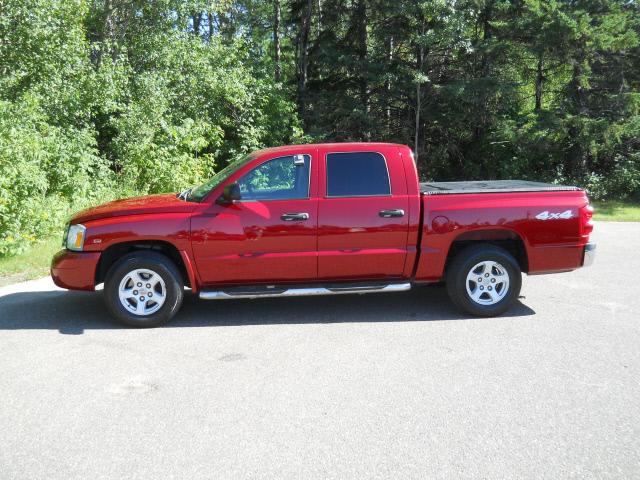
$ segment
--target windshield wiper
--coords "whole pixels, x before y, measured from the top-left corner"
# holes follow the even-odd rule
[[[186,201],[188,201],[189,196],[194,187],[191,187],[184,190],[177,195],[177,198]]]

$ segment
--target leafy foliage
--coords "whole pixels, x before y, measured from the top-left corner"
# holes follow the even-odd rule
[[[71,208],[78,208],[112,196],[112,176],[104,160],[98,156],[92,131],[87,128],[60,127],[48,123],[35,99],[25,98],[22,104],[13,104],[0,100],[0,254],[12,253],[20,250],[43,235],[47,235],[54,229],[58,229]]]
[[[595,198],[640,198],[640,9],[637,3],[618,0],[337,0],[155,0],[0,0],[0,256],[14,253],[60,227],[71,211],[118,196],[179,190],[207,178],[234,158],[260,147],[313,140],[379,140],[409,144],[415,150],[421,177],[439,180],[513,177],[577,183],[588,188]]]
[[[184,6],[181,2],[159,2],[152,6],[144,2],[22,0],[0,5],[0,69],[4,74],[0,80],[0,255],[18,252],[36,239],[60,228],[72,210],[127,194],[174,191],[205,179],[235,156],[267,145],[290,142],[302,138],[294,107],[283,86],[273,81],[245,39],[235,37],[225,44],[216,36],[205,41],[189,32],[186,24],[179,29]]]

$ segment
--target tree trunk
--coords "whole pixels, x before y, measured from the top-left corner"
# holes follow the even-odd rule
[[[420,118],[422,98],[421,97],[422,92],[421,89],[421,80],[419,77],[416,87],[416,100],[415,121],[414,144],[414,156],[416,164],[418,164],[419,154],[419,136]],[[417,51],[417,69],[419,74],[422,73],[424,62],[424,48],[422,44],[420,44]]]
[[[280,0],[274,0],[274,21],[273,28],[274,50],[274,75],[276,83],[281,81],[281,54],[280,31],[281,11],[281,7]]]
[[[220,36],[224,39],[227,44],[232,44],[235,32],[235,24],[233,23],[228,11],[219,11],[218,14],[218,20],[219,32]]]
[[[193,23],[193,31],[194,35],[199,36],[200,34],[200,26],[202,18],[202,14],[201,12],[197,12],[192,15]]]
[[[570,94],[574,103],[574,111],[578,114],[576,119],[573,121],[568,129],[569,137],[573,140],[568,152],[565,172],[571,177],[576,178],[582,175],[586,172],[587,162],[587,153],[583,148],[581,143],[578,139],[581,133],[583,127],[583,123],[581,117],[589,117],[589,112],[585,90],[582,84],[583,68],[583,64],[585,57],[583,49],[579,48],[576,57],[573,61],[572,79],[570,83]]]
[[[385,100],[386,105],[385,116],[387,137],[390,138],[391,136],[391,81],[388,73],[385,80],[386,102]],[[393,60],[393,50],[394,40],[393,36],[389,36],[387,43],[387,73],[390,71]]]
[[[365,113],[365,120],[362,122],[360,135],[366,140],[370,140],[370,134],[368,120],[370,109],[370,94],[368,84],[366,64],[368,35],[367,28],[367,7],[366,0],[358,0],[355,11],[355,25],[357,33],[357,52],[360,66],[358,74],[359,76],[359,82],[360,98],[362,105],[363,112]]]
[[[304,116],[306,88],[307,84],[308,62],[308,48],[313,6],[313,0],[306,0],[304,9],[301,17],[297,44],[298,48],[297,75],[297,100],[299,113],[302,119]]]
[[[207,15],[208,21],[208,39],[210,42],[212,38],[214,33],[214,17],[212,13],[208,11]]]
[[[115,32],[113,20],[114,9],[113,4],[113,0],[105,0],[103,14],[102,29],[98,37],[98,41],[102,42],[103,44],[97,52],[95,59],[97,65],[101,64],[103,52],[105,42],[115,42]],[[116,55],[115,49],[115,45],[111,44],[109,46],[109,52],[114,59]]]
[[[589,112],[586,99],[586,92],[582,84],[583,69],[582,65],[584,56],[581,52],[575,62],[574,60],[572,79],[571,83],[576,106],[579,114],[583,116],[587,116]]]
[[[419,158],[419,142],[422,101],[422,90],[421,86],[422,82],[422,75],[424,67],[424,62],[425,56],[423,40],[426,32],[426,20],[420,11],[420,19],[419,40],[416,49],[416,64],[415,66],[417,74],[416,83],[416,94],[415,117],[414,142],[414,158],[417,167]]]
[[[537,71],[535,87],[535,111],[540,111],[542,104],[543,84],[544,78],[543,71],[544,73],[543,56],[541,52],[538,59],[537,67]]]
[[[479,111],[478,120],[474,129],[474,139],[477,143],[483,137],[488,123],[488,105],[489,95],[484,86],[479,97]],[[493,12],[493,1],[488,1],[481,13],[482,25],[482,39],[483,45],[492,38],[492,28],[491,23]],[[484,50],[481,56],[480,77],[485,79],[491,76],[491,66],[492,60],[489,53]]]

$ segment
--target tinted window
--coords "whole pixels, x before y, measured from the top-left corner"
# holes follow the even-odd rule
[[[381,154],[373,152],[360,152],[356,153],[332,153],[327,155],[327,196],[333,197],[364,196],[375,196],[390,195],[390,183],[385,159]]]
[[[303,156],[304,160],[296,162],[297,156],[291,156],[281,157],[265,162],[244,175],[238,182],[240,187],[242,200],[276,200],[309,198],[309,186],[310,158],[307,154]]]

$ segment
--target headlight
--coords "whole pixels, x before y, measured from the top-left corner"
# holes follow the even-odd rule
[[[66,248],[70,250],[77,251],[82,251],[84,243],[86,229],[83,225],[79,224],[69,225],[67,232],[66,239]]]

